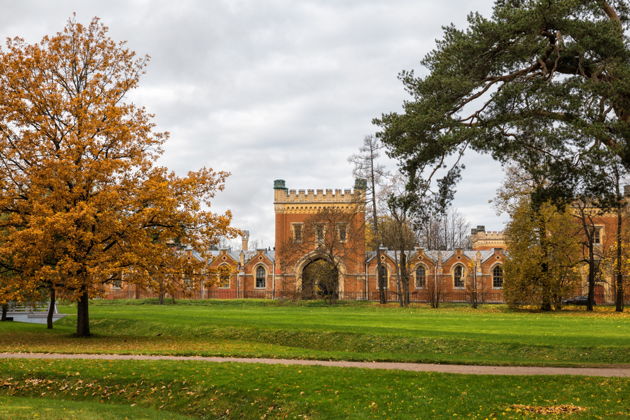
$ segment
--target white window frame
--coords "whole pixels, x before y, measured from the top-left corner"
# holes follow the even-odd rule
[[[505,280],[505,272],[503,266],[503,264],[499,263],[496,264],[491,267],[492,284],[492,288],[496,290],[500,290],[503,289],[503,285]],[[495,287],[495,275],[494,271],[497,267],[501,269],[501,287]]]
[[[453,267],[452,270],[453,288],[456,289],[463,289],[465,288],[465,284],[466,270],[464,264],[460,263],[456,263]],[[456,271],[458,267],[461,267],[461,277],[460,279],[462,284],[461,286],[457,286],[456,281]]]
[[[421,263],[416,266],[416,267],[414,271],[414,283],[415,289],[425,289],[427,286],[427,276],[428,268],[425,264]],[[418,279],[417,272],[419,268],[423,268],[424,270],[424,285],[420,287],[418,285]]]
[[[268,271],[267,267],[263,264],[257,264],[254,270],[254,288],[257,289],[266,289],[267,287],[267,281]],[[264,272],[264,286],[260,287],[259,285],[258,287],[258,270],[262,268]]]

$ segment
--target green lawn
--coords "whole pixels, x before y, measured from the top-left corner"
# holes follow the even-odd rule
[[[433,309],[426,307],[403,308],[366,303],[350,303],[328,306],[319,302],[293,303],[262,301],[184,301],[175,305],[157,305],[143,301],[113,302],[100,301],[91,305],[92,332],[97,336],[87,339],[71,338],[76,318],[72,315],[56,323],[54,331],[46,331],[44,326],[14,323],[0,323],[0,351],[123,353],[273,357],[487,364],[564,365],[630,364],[630,314],[615,314],[606,307],[592,314],[577,310],[557,313],[510,312],[501,306],[486,306],[478,310],[462,306]],[[61,308],[64,312],[73,313],[74,309],[69,306]]]
[[[195,418],[166,411],[161,411],[148,407],[132,406],[128,403],[124,405],[110,403],[106,405],[97,401],[77,401],[38,397],[17,397],[0,395],[0,419],[23,420],[41,419],[46,420],[124,420],[128,419],[145,420],[181,420]]]
[[[34,360],[0,360],[0,418],[20,418],[28,408],[30,415],[22,418],[74,418],[51,415],[51,410],[67,410],[79,418],[181,418],[172,413],[200,418],[258,419],[263,418],[353,419],[387,418],[392,419],[471,417],[476,418],[522,418],[530,411],[549,410],[560,414],[562,409],[577,410],[570,418],[628,418],[630,414],[630,380],[617,378],[506,376],[476,376],[317,367],[222,363],[156,361]]]

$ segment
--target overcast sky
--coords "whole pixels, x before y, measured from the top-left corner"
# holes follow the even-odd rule
[[[235,227],[249,230],[259,246],[273,246],[273,179],[285,179],[290,189],[345,188],[353,187],[352,169],[346,158],[357,151],[365,135],[376,132],[371,120],[383,113],[401,110],[401,104],[407,97],[396,75],[403,69],[413,69],[424,75],[419,62],[441,36],[443,25],[465,26],[466,15],[473,10],[489,16],[493,0],[309,0],[252,0],[196,1],[190,0],[22,1],[4,2],[0,20],[1,38],[20,36],[33,43],[44,35],[59,32],[74,11],[79,22],[86,23],[96,15],[110,28],[110,36],[116,40],[126,40],[131,50],[152,56],[149,68],[131,99],[155,114],[158,130],[171,132],[161,163],[181,174],[206,166],[232,172],[225,190],[216,197],[214,211],[233,210]],[[472,225],[484,224],[490,230],[502,229],[505,218],[498,218],[489,202],[503,178],[501,167],[488,157],[469,155],[463,181],[459,184],[455,205]]]

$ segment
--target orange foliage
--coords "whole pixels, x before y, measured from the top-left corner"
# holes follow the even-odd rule
[[[29,44],[19,38],[8,40],[5,50],[0,50],[0,208],[3,237],[0,246],[0,264],[14,273],[9,286],[0,289],[6,299],[52,286],[76,301],[99,294],[102,284],[119,279],[122,272],[126,279],[146,287],[155,286],[153,275],[164,270],[181,270],[191,261],[173,243],[192,248],[203,256],[216,237],[233,235],[237,232],[230,226],[231,213],[217,215],[207,210],[215,193],[222,190],[227,173],[205,169],[180,177],[154,164],[169,133],[155,131],[150,115],[142,108],[124,101],[126,93],[137,87],[149,57],[139,57],[107,36],[107,28],[95,17],[87,27],[70,19],[63,31],[36,44]]]

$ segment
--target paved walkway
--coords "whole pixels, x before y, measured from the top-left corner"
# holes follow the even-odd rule
[[[58,354],[36,353],[0,353],[0,359],[87,359],[110,360],[155,360],[188,361],[252,363],[290,365],[319,366],[372,369],[395,370],[422,372],[437,372],[461,374],[494,375],[573,375],[611,377],[630,377],[630,367],[585,368],[511,366],[457,365],[392,362],[366,362],[285,359],[213,357],[189,356],[143,355],[93,354]]]

